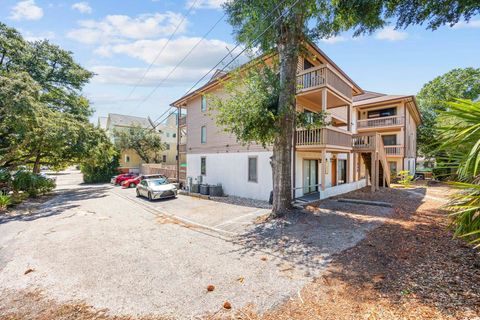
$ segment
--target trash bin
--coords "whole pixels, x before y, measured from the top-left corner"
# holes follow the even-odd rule
[[[221,185],[210,185],[209,188],[209,194],[212,196],[216,196],[218,197],[223,196],[223,190]]]
[[[200,186],[200,194],[205,195],[209,195],[209,185],[207,184],[203,184],[201,185]]]
[[[191,191],[193,193],[199,193],[199,186],[201,185],[197,184],[192,184],[190,192]]]

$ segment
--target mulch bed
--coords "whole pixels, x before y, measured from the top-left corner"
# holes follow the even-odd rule
[[[367,237],[354,247],[337,255],[326,273],[301,291],[299,296],[276,309],[261,316],[244,309],[239,318],[246,319],[480,319],[480,254],[462,241],[453,239],[448,227],[447,215],[439,209],[440,203],[428,198],[415,200],[406,194],[407,190],[395,189],[387,189],[371,194],[366,188],[343,196],[347,198],[365,199],[392,202],[395,212],[390,221],[370,232]],[[446,187],[440,184],[427,192],[437,197],[452,192]]]

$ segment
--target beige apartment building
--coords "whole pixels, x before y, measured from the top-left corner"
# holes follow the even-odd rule
[[[147,130],[152,130],[153,128],[151,121],[147,118],[120,114],[109,113],[107,117],[99,117],[98,122],[98,126],[106,131],[108,137],[114,142],[114,131],[128,130],[130,127],[139,126]],[[162,138],[162,141],[166,143],[166,149],[160,152],[161,160],[163,164],[172,165],[176,165],[177,144],[176,133],[177,135],[176,113],[168,117],[165,121],[157,125],[155,129],[159,132]],[[128,172],[139,173],[141,165],[145,163],[134,150],[128,150],[121,150],[119,160],[119,170],[122,172]]]
[[[393,171],[408,170],[415,173],[416,143],[416,128],[421,122],[414,96],[387,95],[363,90],[322,51],[314,43],[307,43],[308,55],[299,57],[297,79],[296,110],[311,114],[323,111],[328,114],[326,127],[311,130],[298,128],[294,136],[292,155],[292,195],[300,201],[321,199],[347,192],[369,185],[374,190],[390,184],[390,176]],[[272,187],[272,173],[270,163],[271,149],[255,144],[244,146],[238,143],[235,137],[216,125],[215,110],[209,109],[209,102],[205,94],[225,95],[221,80],[228,80],[229,75],[216,73],[210,81],[195,91],[171,103],[181,112],[186,113],[179,124],[183,134],[179,135],[179,153],[186,159],[187,169],[186,176],[188,181],[222,185],[226,194],[257,199],[268,200]]]

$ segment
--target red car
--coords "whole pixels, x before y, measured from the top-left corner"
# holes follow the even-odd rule
[[[121,185],[123,181],[135,178],[137,177],[137,175],[133,173],[127,173],[125,174],[121,174],[116,177],[114,181],[114,184],[117,185]]]
[[[123,188],[133,188],[137,186],[140,182],[141,181],[145,179],[166,178],[164,175],[158,174],[153,174],[149,175],[142,175],[126,180],[124,180],[121,184]]]

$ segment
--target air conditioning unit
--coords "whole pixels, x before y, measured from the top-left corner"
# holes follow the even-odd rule
[[[193,182],[193,177],[187,177],[187,187],[186,185],[187,191],[191,191]]]
[[[197,183],[199,184],[203,184],[203,176],[201,175],[197,177]]]

